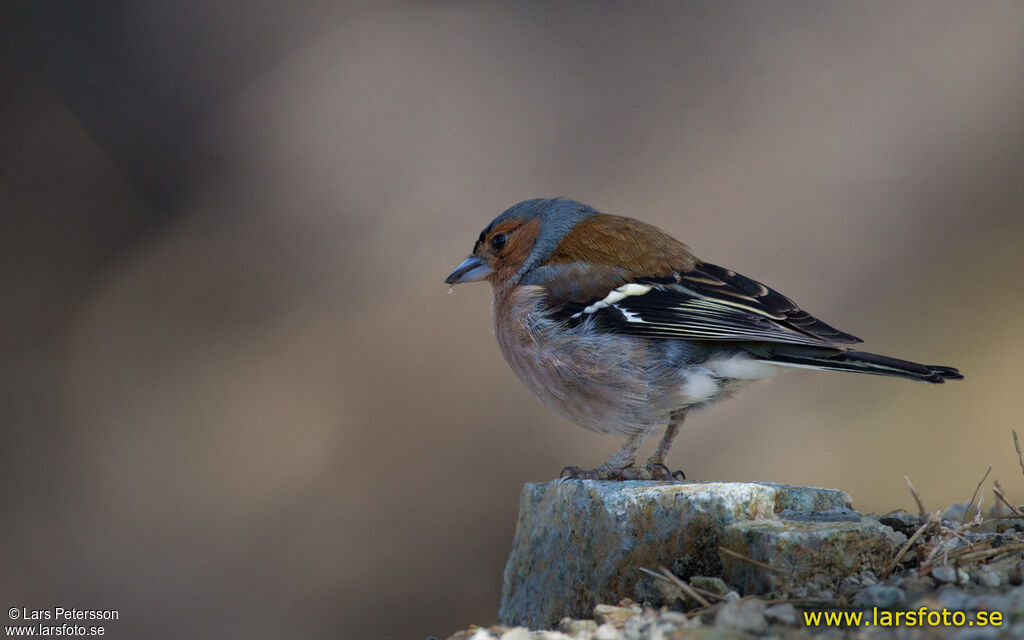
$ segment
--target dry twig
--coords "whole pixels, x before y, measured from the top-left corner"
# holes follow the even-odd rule
[[[971,526],[976,526],[980,525],[983,521],[984,488],[982,488],[980,494],[975,517],[972,519]]]
[[[946,554],[946,561],[951,560],[959,560],[965,557],[972,558],[977,554],[988,551],[992,545],[992,540],[986,540],[976,544],[974,548],[964,546],[951,551]],[[920,567],[920,572],[926,572],[934,566],[926,561]]]
[[[979,482],[969,502],[965,507],[961,520],[962,523],[966,522],[967,517],[969,510],[982,487],[983,484],[989,475],[992,469],[991,463],[983,477]]]
[[[999,500],[1003,502],[1011,511],[1014,514],[1018,517],[1024,517],[1024,513],[1023,513],[1016,507],[1009,502],[1001,490],[993,486],[993,492]]]
[[[935,514],[929,516],[907,541],[894,557],[890,563],[883,571],[880,577],[884,578],[889,576],[912,546],[924,532],[927,529],[933,524],[932,518]],[[937,513],[941,513],[940,509]]]
[[[959,562],[969,562],[1012,553],[1019,551],[1024,550],[1024,543],[1018,543],[1016,544],[1006,545],[998,547],[992,547],[961,554],[956,557]]]
[[[909,476],[905,475],[905,479],[908,485],[910,491],[916,502],[919,509],[919,514],[922,520],[926,520],[928,516],[927,512],[919,495],[910,480]]]
[[[995,517],[983,520],[977,523],[973,522],[964,525],[959,529],[972,529],[979,526],[985,526],[1005,520],[1018,520],[1022,517],[1011,513],[1009,514],[1005,514]],[[998,502],[995,506],[1001,506]]]
[[[663,566],[659,566],[659,571],[657,572],[641,567],[640,570],[654,577],[665,581],[678,587],[688,596],[706,608],[713,605],[698,593],[691,585],[681,579]]]
[[[975,548],[975,544],[959,533],[959,529],[951,529],[942,525],[939,532],[944,532],[963,541],[967,546],[973,550]]]
[[[1015,447],[1018,457],[1019,463],[1021,467],[1023,474],[1024,472],[1024,454],[1022,454],[1021,448],[1019,443],[1018,436],[1015,430],[1011,429],[1013,437]]]

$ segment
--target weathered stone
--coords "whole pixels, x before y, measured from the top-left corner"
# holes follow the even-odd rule
[[[797,623],[797,617],[798,613],[795,607],[789,603],[781,603],[765,608],[764,613],[767,620],[771,622],[776,622],[788,625],[793,625]]]
[[[920,600],[924,596],[933,590],[933,581],[927,578],[914,576],[901,581],[901,587],[906,593],[908,603],[913,604]]]
[[[657,579],[651,576],[645,575],[639,577],[635,586],[633,598],[637,601],[655,608],[665,606],[671,607],[676,605],[677,601],[685,605],[691,603],[689,599],[679,587],[664,580]]]
[[[760,633],[767,629],[767,621],[765,615],[765,601],[755,598],[727,602],[720,606],[715,616],[715,626],[743,632]]]
[[[594,636],[594,640],[626,640],[623,631],[610,624],[606,623],[606,624],[599,626],[597,631]]]
[[[562,632],[571,636],[582,635],[591,635],[597,631],[598,623],[592,620],[577,620],[570,617],[565,617],[559,622],[558,629]]]
[[[611,624],[617,628],[621,629],[625,628],[626,621],[633,617],[637,616],[640,612],[630,607],[621,607],[609,605],[599,604],[594,607],[593,617],[597,624]]]
[[[971,597],[962,589],[951,584],[947,584],[942,586],[939,590],[933,597],[939,602],[941,606],[953,610],[966,610],[970,609]],[[1000,605],[1005,607],[1005,604]]]
[[[719,577],[694,576],[689,579],[690,586],[713,593],[717,595],[724,596],[731,591],[728,585]]]
[[[641,615],[636,616],[627,620],[623,632],[623,640],[683,640],[689,638],[688,630],[699,628],[701,624],[699,620],[692,620],[677,612],[652,610],[648,609]]]
[[[940,566],[932,569],[931,574],[934,579],[940,582],[947,583],[955,583],[963,585],[967,584],[970,580],[968,573],[962,569],[951,567],[953,566]]]
[[[1024,584],[1024,562],[1019,561],[1007,570],[1007,583],[1014,585],[1020,585]]]
[[[854,598],[853,603],[856,606],[862,608],[871,608],[876,607],[886,609],[906,603],[906,595],[904,591],[897,587],[879,584],[868,587],[859,592]]]
[[[979,584],[987,588],[994,589],[999,587],[1002,582],[1000,575],[996,572],[990,569],[983,567],[978,570],[976,578]]]
[[[909,537],[920,527],[923,522],[919,514],[911,514],[903,510],[895,510],[878,518],[881,524],[888,526],[900,532]]]
[[[723,546],[748,558],[770,566],[778,571],[773,571],[732,555],[722,554],[723,578],[746,595],[768,593],[796,588],[816,579],[822,588],[834,588],[846,577],[865,569],[879,574],[892,558],[902,535],[870,518],[857,522],[799,522],[772,520],[735,523],[726,527],[722,537]]]
[[[570,480],[524,486],[512,552],[505,569],[499,618],[502,623],[524,625],[534,629],[551,628],[564,616],[588,617],[597,603],[617,602],[621,597],[634,595],[640,567],[655,568],[661,564],[677,570],[680,562],[693,573],[681,572],[684,578],[694,574],[719,575],[723,566],[717,550],[726,527],[735,523],[776,518],[784,510],[823,511],[851,507],[850,497],[843,491],[763,483],[671,482],[613,482]]]
[[[502,626],[494,626],[487,628],[477,627],[457,632],[448,638],[448,640],[492,640],[496,638],[500,638],[503,634],[513,629],[512,627]]]

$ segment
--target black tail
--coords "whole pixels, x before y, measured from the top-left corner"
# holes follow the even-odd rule
[[[956,380],[964,378],[957,369],[951,367],[921,364],[866,352],[848,351],[837,353],[833,352],[818,353],[785,353],[773,352],[767,360],[781,364],[831,370],[899,377],[934,384],[942,383],[948,380]]]

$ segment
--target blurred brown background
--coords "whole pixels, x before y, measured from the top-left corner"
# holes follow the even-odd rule
[[[441,283],[494,214],[526,197],[564,195],[655,223],[690,244],[700,256],[764,280],[882,353],[962,368],[967,380],[937,388],[874,377],[796,372],[688,421],[671,460],[695,479],[757,479],[845,488],[863,511],[912,506],[903,478],[908,473],[931,508],[967,499],[989,462],[1010,493],[1024,500],[1024,485],[1008,433],[1020,424],[1024,257],[1024,5],[1017,3],[653,3],[627,7],[594,3],[372,4],[154,2],[150,3],[4,3],[0,50],[0,605],[120,609],[110,637],[228,637],[419,638],[493,620],[521,484],[552,478],[566,464],[596,465],[621,444],[571,425],[533,400],[505,365],[491,336],[487,286],[462,287],[449,297]]]

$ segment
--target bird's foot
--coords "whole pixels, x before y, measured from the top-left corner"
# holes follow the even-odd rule
[[[597,468],[588,470],[575,466],[567,466],[561,472],[560,477],[567,480],[582,479],[619,481],[632,480],[653,480],[662,481],[685,480],[685,474],[681,471],[672,472],[663,463],[648,463],[642,466],[630,466],[622,468],[617,468],[604,464]]]
[[[641,468],[651,475],[650,479],[672,481],[682,481],[686,480],[685,473],[681,470],[671,471],[664,463],[649,459],[647,463]]]
[[[600,477],[601,468],[587,470],[575,465],[571,465],[563,468],[559,477],[564,480],[605,479]]]

